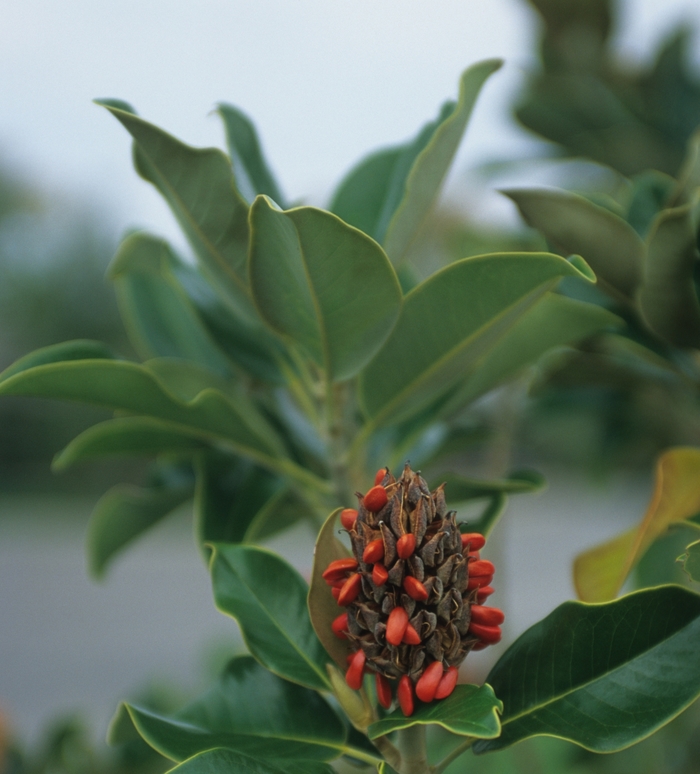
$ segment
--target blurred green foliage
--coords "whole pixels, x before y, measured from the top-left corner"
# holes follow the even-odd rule
[[[113,289],[105,280],[105,271],[116,247],[106,220],[86,207],[66,202],[62,197],[39,190],[0,163],[0,351],[0,371],[28,350],[75,338],[95,338],[103,340],[119,351],[127,353],[131,351],[119,317]],[[50,462],[57,449],[86,427],[107,416],[105,412],[88,407],[29,400],[17,396],[0,403],[0,491],[23,491],[90,490],[103,487],[113,476],[105,467],[94,469],[95,476],[69,475],[57,477],[49,472]]]

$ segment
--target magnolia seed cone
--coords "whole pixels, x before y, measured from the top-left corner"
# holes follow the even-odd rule
[[[388,471],[359,503],[358,514],[349,532],[360,580],[354,579],[357,588],[344,596],[343,602],[347,610],[347,636],[354,651],[362,650],[366,657],[366,667],[394,681],[406,674],[415,685],[432,663],[440,661],[445,671],[460,664],[471,649],[482,641],[470,632],[471,608],[477,602],[478,588],[469,591],[468,563],[477,559],[469,555],[469,544],[464,548],[454,511],[447,511],[442,485],[431,493],[424,479],[407,465],[398,480]],[[386,504],[377,510],[376,493],[380,504],[383,496],[378,487],[386,489]]]

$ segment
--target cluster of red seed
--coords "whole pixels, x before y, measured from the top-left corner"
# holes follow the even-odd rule
[[[354,691],[359,689],[369,667],[375,674],[377,696],[381,705],[388,709],[392,702],[391,678],[400,677],[397,690],[398,703],[407,717],[414,712],[414,696],[424,702],[446,698],[454,690],[458,676],[458,664],[470,650],[478,650],[500,641],[504,614],[499,609],[485,606],[484,602],[494,590],[490,585],[495,569],[492,563],[481,559],[479,552],[486,542],[480,533],[461,534],[461,551],[450,557],[449,569],[460,563],[466,568],[461,574],[455,569],[451,575],[452,582],[437,590],[433,579],[425,578],[422,560],[417,555],[418,541],[429,540],[424,530],[406,531],[395,540],[395,546],[387,546],[393,534],[376,516],[386,514],[388,501],[395,495],[398,503],[397,487],[404,483],[408,492],[409,481],[419,481],[426,492],[425,482],[407,466],[399,485],[386,468],[377,472],[374,486],[360,500],[360,509],[365,516],[374,517],[381,531],[372,533],[358,522],[358,509],[344,509],[341,514],[342,525],[350,533],[355,557],[333,561],[322,575],[339,606],[351,609],[356,617],[358,610],[368,616],[366,601],[370,601],[371,591],[379,589],[389,582],[397,585],[396,575],[384,565],[385,555],[390,553],[395,569],[400,563],[399,588],[393,593],[402,595],[403,603],[395,606],[375,624],[374,631],[378,644],[363,642],[352,634],[348,613],[341,614],[332,623],[333,632],[340,638],[349,639],[356,651],[348,657],[346,682]],[[460,607],[462,637],[448,656],[441,653],[426,665],[431,653],[417,628],[420,617],[411,618],[417,608],[437,620],[430,610],[435,608],[440,615],[440,600],[453,604],[456,598]],[[380,647],[394,656],[387,667],[387,659],[373,656]],[[454,515],[451,511],[441,523],[454,526]],[[441,487],[429,496],[445,502]],[[360,531],[366,535],[381,534],[379,538],[359,540]],[[425,582],[415,576],[416,567]],[[436,628],[434,623],[426,628],[432,632]],[[399,507],[404,509],[403,496]],[[411,646],[409,655],[405,646]],[[455,538],[459,547],[459,534]]]

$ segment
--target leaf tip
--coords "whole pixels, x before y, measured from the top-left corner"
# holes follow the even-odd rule
[[[137,112],[131,104],[123,100],[116,98],[93,98],[93,103],[108,110],[113,113],[116,111],[129,113],[137,116]]]

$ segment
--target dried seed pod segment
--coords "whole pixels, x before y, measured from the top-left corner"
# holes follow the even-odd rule
[[[338,637],[346,637],[353,652],[364,654],[363,669],[374,673],[382,688],[382,705],[388,702],[387,684],[401,687],[398,703],[406,714],[413,712],[413,697],[427,701],[448,697],[456,683],[458,666],[472,649],[479,650],[500,640],[501,611],[483,606],[496,568],[489,561],[481,560],[477,553],[486,540],[476,533],[461,534],[454,511],[447,511],[443,485],[431,492],[422,476],[407,465],[398,481],[387,468],[377,472],[374,484],[364,496],[358,493],[357,515],[348,528],[356,567],[347,559],[341,574],[332,568],[326,581],[342,589],[338,602],[346,608],[346,616],[335,620],[334,631]],[[350,666],[348,684],[358,685],[359,668]]]

